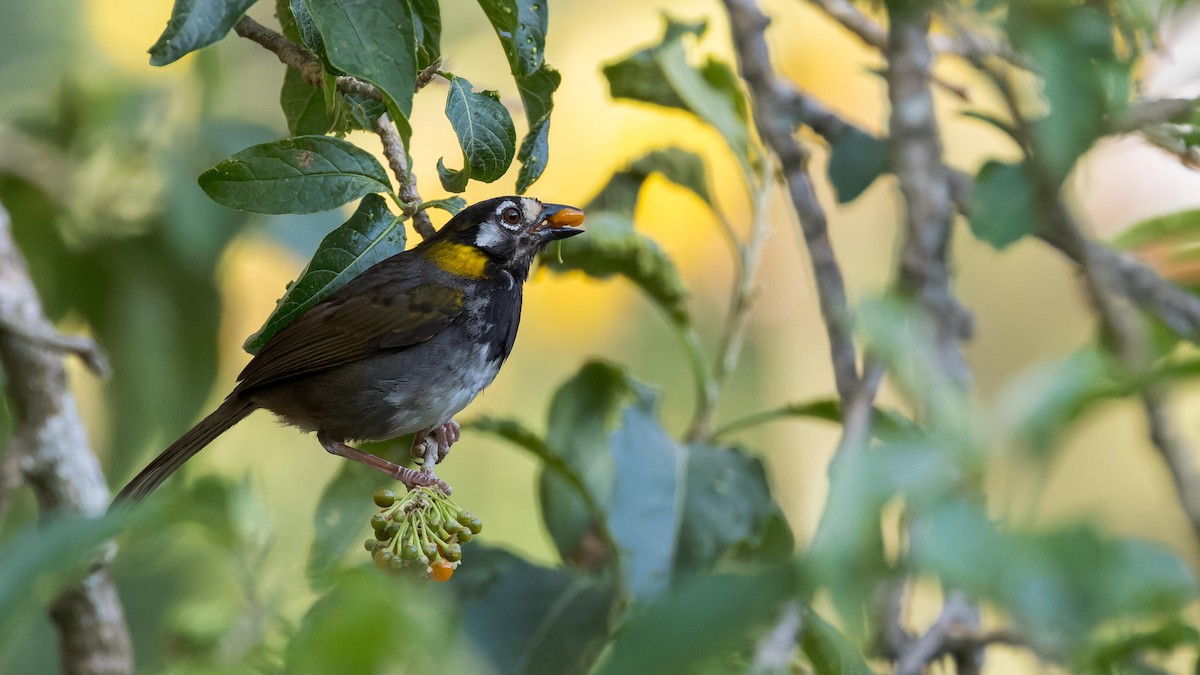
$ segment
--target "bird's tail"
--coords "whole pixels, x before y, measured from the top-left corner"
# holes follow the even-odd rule
[[[161,453],[121,490],[113,501],[114,505],[139,501],[148,495],[185,462],[230,428],[250,414],[258,407],[250,401],[235,395],[228,398],[217,408]]]

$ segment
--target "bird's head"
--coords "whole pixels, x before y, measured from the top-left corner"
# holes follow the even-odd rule
[[[524,279],[534,256],[550,242],[567,238],[585,232],[579,226],[584,221],[584,212],[574,207],[556,204],[544,204],[533,197],[505,196],[478,202],[464,209],[451,219],[428,243],[447,242],[474,247],[493,263]]]

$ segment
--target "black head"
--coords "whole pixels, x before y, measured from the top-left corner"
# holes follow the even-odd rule
[[[482,201],[469,206],[454,217],[438,232],[436,239],[475,246],[496,263],[515,271],[527,271],[535,255],[550,242],[581,234],[584,230],[578,227],[584,220],[584,213],[577,208],[556,204],[544,204],[533,197],[505,196]]]

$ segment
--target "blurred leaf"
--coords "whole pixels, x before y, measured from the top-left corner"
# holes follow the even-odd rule
[[[1111,364],[1098,350],[1084,349],[1060,360],[1039,366],[1013,377],[997,397],[996,414],[1002,436],[1021,441],[1028,450],[1040,456],[1046,456],[1057,448],[1062,435],[1068,431],[1072,423],[1093,403],[1117,393],[1117,387],[1111,376]]]
[[[306,572],[309,583],[316,589],[326,589],[335,579],[349,550],[354,546],[365,559],[367,554],[357,545],[374,534],[368,520],[374,511],[371,495],[379,485],[379,474],[356,463],[342,461],[340,467],[322,493],[314,514],[314,539],[308,555]]]
[[[70,568],[84,570],[90,562],[90,557],[100,545],[118,533],[128,514],[110,513],[99,517],[59,517],[47,523],[30,526],[0,547],[0,625],[7,625],[22,602],[35,587],[38,580]]]
[[[1107,539],[1088,527],[1062,528],[1044,533],[1019,533],[998,529],[978,506],[950,500],[924,513],[912,536],[912,560],[918,571],[936,574],[945,582],[1005,608],[1042,644],[1079,640],[1104,621],[1178,611],[1196,597],[1196,578],[1182,561],[1159,547],[1141,541]]]
[[[542,256],[542,262],[554,271],[579,270],[591,276],[602,279],[617,275],[624,276],[635,284],[666,313],[672,324],[685,327],[690,321],[687,305],[688,294],[672,261],[652,240],[634,231],[631,222],[613,213],[602,212],[588,214],[588,235],[563,242],[561,263],[549,256]]]
[[[689,445],[687,451],[687,469],[682,519],[679,525],[678,545],[674,563],[675,574],[680,577],[709,570],[729,551],[741,548],[752,550],[759,548],[772,520],[781,514],[779,508],[772,499],[762,462],[735,449],[704,445]],[[791,539],[785,520],[782,534]],[[789,553],[791,546],[783,542]]]
[[[614,590],[593,577],[567,568],[546,568],[533,565],[507,552],[473,546],[451,582],[461,601],[461,630],[498,673],[587,673],[602,650],[609,633],[609,620],[616,597]]]
[[[1135,672],[1138,665],[1144,664],[1146,652],[1168,653],[1181,647],[1200,647],[1200,631],[1180,619],[1172,619],[1163,625],[1154,629],[1123,634],[1090,647],[1080,659],[1078,672],[1099,675],[1107,675],[1112,673]]]
[[[1023,165],[1002,163],[992,160],[984,164],[977,175],[968,220],[972,233],[978,238],[990,244],[997,249],[1002,249],[1033,232],[1038,220],[1034,205],[1034,194]]]
[[[402,140],[407,148],[411,132],[409,122],[418,69],[416,35],[413,12],[409,2],[388,2],[374,3],[357,0],[323,0],[309,4],[308,9],[324,41],[328,60],[340,70],[371,83],[380,89],[387,100]]]
[[[873,672],[863,659],[862,655],[841,635],[839,631],[809,608],[805,608],[801,624],[801,646],[813,668],[816,675],[873,675]]]
[[[841,403],[836,399],[820,399],[804,403],[789,403],[777,408],[755,413],[725,424],[712,433],[711,437],[715,439],[766,423],[781,419],[792,417],[817,419],[840,424],[842,420]],[[916,424],[895,410],[875,408],[872,431],[879,438],[893,437],[916,431]]]
[[[223,38],[255,0],[175,0],[172,10],[172,14],[164,31],[149,51],[151,55],[150,64],[156,66],[165,66],[191,52],[209,45]]]
[[[718,131],[732,150],[747,177],[754,176],[752,148],[745,113],[746,105],[736,103],[743,95],[736,79],[720,72],[721,66],[711,58],[701,69],[690,64],[683,43],[684,36],[699,37],[705,30],[704,23],[686,24],[667,17],[663,40],[658,44],[638,51],[620,60],[604,65],[603,72],[609,83],[611,97],[625,98],[689,111]]]
[[[440,9],[438,0],[409,0],[412,7],[417,47],[417,71],[422,71],[438,59],[441,55],[440,47],[441,25]]]
[[[1008,32],[1015,48],[1031,56],[1044,83],[1041,90],[1050,107],[1049,113],[1035,124],[1034,133],[1040,163],[1059,181],[1063,180],[1074,163],[1104,131],[1106,120],[1126,104],[1129,93],[1129,64],[1118,58],[1115,51],[1111,21],[1103,9],[1084,4],[1058,3],[1017,3],[1010,6]]]
[[[780,606],[795,596],[798,590],[794,572],[786,566],[750,575],[716,575],[696,578],[634,615],[617,635],[596,671],[598,675],[637,673],[683,673],[690,666],[752,645],[762,628],[777,616]]]
[[[431,208],[438,208],[444,210],[452,215],[456,215],[468,205],[464,198],[456,196],[447,198],[439,199],[422,202],[418,207],[418,211]]]
[[[503,176],[511,164],[515,153],[515,131],[512,120],[506,108],[500,103],[498,94],[494,91],[474,92],[471,83],[463,77],[451,76],[445,109],[445,113],[455,130],[463,154],[465,167],[461,172],[469,178],[488,183],[493,182]],[[443,187],[450,191],[465,184],[443,177]],[[439,174],[443,175],[444,163],[439,159],[438,166]],[[457,170],[450,174],[460,174]]]
[[[883,173],[887,170],[887,142],[864,132],[851,125],[830,144],[830,156],[827,168],[828,178],[835,188],[838,203],[848,203],[860,195]]]
[[[1200,245],[1200,209],[1176,212],[1153,218],[1134,224],[1113,240],[1113,245],[1121,249],[1131,251],[1140,259],[1150,265],[1164,277],[1193,289],[1200,287]]]
[[[293,136],[316,135],[323,135],[333,127],[334,119],[327,111],[323,92],[309,85],[297,69],[286,68],[280,96],[280,104],[288,126],[289,134]]]
[[[715,210],[715,206],[707,186],[707,176],[704,164],[698,155],[678,148],[670,147],[648,152],[632,162],[624,169],[612,175],[604,187],[585,207],[590,217],[597,212],[612,212],[629,220],[633,218],[640,192],[646,180],[653,174],[658,173],[668,180],[690,191]]]
[[[448,618],[450,614],[434,594],[407,579],[388,577],[372,567],[345,571],[333,587],[312,605],[288,644],[283,673],[366,673],[455,671],[453,650],[445,650],[445,636],[453,633]]]
[[[311,213],[333,209],[355,199],[374,192],[391,192],[390,180],[382,167],[372,155],[345,141],[321,136],[303,136],[258,145],[242,150],[200,175],[199,184],[212,199],[227,207],[259,213]]]
[[[545,40],[548,23],[548,3],[537,0],[478,0],[503,47],[524,106],[528,130],[521,143],[517,157],[522,164],[515,189],[522,195],[543,173],[549,157],[548,136],[553,105],[552,96],[561,82],[560,73],[544,62]]]
[[[574,475],[578,476],[597,505],[605,509],[610,502],[615,472],[609,445],[611,434],[617,428],[622,407],[634,398],[635,393],[625,373],[619,368],[608,363],[595,361],[584,365],[577,374],[559,388],[552,399],[548,417],[547,446]],[[543,518],[547,529],[564,561],[569,561],[593,522],[594,513],[580,497],[578,489],[556,471],[543,470],[538,484]]]
[[[371,194],[363,198],[355,212],[345,223],[327,235],[321,242],[308,265],[295,282],[291,284],[261,328],[247,339],[243,346],[248,353],[255,354],[277,333],[313,306],[339,289],[352,279],[375,264],[404,250],[406,237],[401,218],[390,211],[384,198]]]
[[[689,477],[687,451],[670,437],[655,418],[655,400],[649,396],[640,396],[638,401],[623,411],[621,425],[612,435],[610,446],[615,477],[609,511],[608,526],[618,547],[624,591],[637,603],[651,602],[661,596],[671,584],[673,566],[680,534],[680,524],[684,516],[685,480]]]

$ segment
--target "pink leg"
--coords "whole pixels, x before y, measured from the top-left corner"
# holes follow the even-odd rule
[[[409,489],[419,486],[436,487],[449,495],[452,491],[449,485],[432,475],[424,472],[400,466],[381,458],[352,447],[339,441],[318,438],[325,450],[332,454],[355,461],[377,470],[401,482]]]
[[[449,453],[451,446],[461,438],[461,427],[456,421],[450,420],[442,425],[430,429],[417,432],[410,450],[415,459],[424,459],[426,441],[431,438],[437,443],[438,454],[436,462],[441,463]]]

